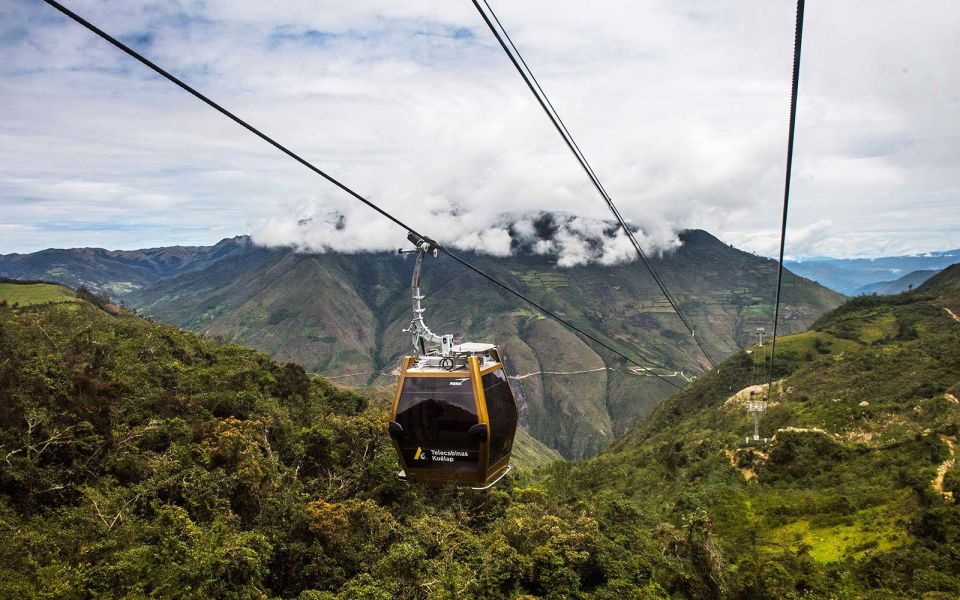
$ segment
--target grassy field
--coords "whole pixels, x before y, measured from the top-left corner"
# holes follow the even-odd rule
[[[836,354],[855,351],[863,345],[851,339],[840,338],[825,332],[808,331],[803,333],[786,336],[778,336],[777,345],[777,352],[778,360],[799,360],[818,355]],[[753,345],[746,349],[755,363],[759,364],[769,360],[771,345],[768,339],[763,348]]]
[[[806,546],[814,560],[823,563],[837,562],[849,558],[862,559],[868,551],[887,551],[900,546],[908,541],[908,535],[889,515],[886,505],[855,512],[847,517],[848,523],[840,523],[828,526],[816,526],[806,519],[800,519],[771,531],[772,542],[767,547],[771,550],[790,548],[794,553]]]
[[[65,287],[54,284],[32,284],[10,283],[0,283],[0,302],[5,300],[9,305],[27,306],[50,303],[69,302],[75,302],[79,301],[73,291]]]

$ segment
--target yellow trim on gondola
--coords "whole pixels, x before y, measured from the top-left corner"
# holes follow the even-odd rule
[[[498,362],[492,366],[484,369],[478,373],[482,376],[503,368],[503,365]]]
[[[487,466],[489,459],[490,422],[486,408],[486,401],[481,378],[479,364],[479,360],[477,356],[470,356],[468,359],[468,366],[472,375],[475,402],[477,409],[478,423],[486,425],[488,433],[487,441],[480,444],[480,454],[479,456],[481,469],[479,469],[477,482],[480,486],[487,480]]]
[[[476,356],[472,356],[468,358],[468,364],[474,392],[475,402],[478,418],[478,422],[489,426],[489,421],[486,409],[485,396],[484,398],[482,383],[480,377],[479,362]]]
[[[396,393],[393,404],[392,410],[390,414],[389,420],[393,420],[396,416],[402,392],[406,371],[414,357],[406,356],[402,361],[401,366],[401,370]],[[402,469],[409,470],[408,466],[405,461],[399,444],[395,439],[391,438],[391,442],[399,459]]]
[[[398,382],[397,392],[396,392],[392,408],[391,419],[396,415],[403,387],[403,383],[411,362],[415,359],[411,356],[405,356],[402,362],[400,376]]]

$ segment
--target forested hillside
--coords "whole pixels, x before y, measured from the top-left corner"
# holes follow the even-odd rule
[[[509,504],[509,495],[420,490],[396,480],[396,460],[384,430],[386,408],[319,378],[309,378],[297,364],[278,365],[262,353],[231,344],[225,345],[127,314],[114,316],[70,294],[71,302],[51,301],[26,307],[0,303],[0,598],[78,598],[101,594],[128,597],[296,597],[306,590],[379,589],[381,597],[391,597],[411,582],[400,572],[386,585],[372,585],[362,573],[405,563],[411,550],[430,552],[450,534],[469,536],[471,520],[487,524]],[[556,455],[520,433],[517,440],[520,471]],[[419,557],[420,577],[435,577],[445,569],[460,569],[444,557]],[[402,594],[421,596],[419,584]]]
[[[758,381],[754,363],[761,355],[755,347],[725,363],[717,373],[699,380],[660,407],[654,415],[601,456],[575,469],[568,481],[568,499],[614,493],[652,505],[644,490],[658,489],[658,500],[675,526],[683,518],[708,530],[714,545],[704,547],[715,563],[710,589],[752,598],[810,594],[816,597],[953,598],[960,594],[960,506],[960,472],[956,459],[957,436],[960,431],[960,317],[960,266],[953,266],[929,281],[920,291],[897,296],[856,298],[820,319],[809,332],[781,339],[771,401],[761,423],[761,434],[773,438],[771,444],[749,447],[742,443],[753,427],[743,407],[750,394],[737,392]]]
[[[0,597],[42,597],[405,598],[598,597],[787,598],[791,597],[952,598],[959,594],[960,474],[953,459],[960,413],[956,398],[960,381],[960,269],[955,266],[910,295],[855,299],[821,319],[811,332],[782,339],[774,393],[762,427],[773,443],[759,448],[741,447],[750,426],[737,392],[755,382],[757,352],[739,354],[662,405],[649,420],[599,457],[576,466],[561,461],[532,474],[524,469],[490,492],[418,488],[397,481],[381,407],[253,351],[78,303],[0,309],[0,535]]]

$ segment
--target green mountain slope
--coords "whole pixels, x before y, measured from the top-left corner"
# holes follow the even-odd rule
[[[574,466],[560,461],[532,476],[520,472],[489,492],[412,487],[397,481],[382,408],[251,350],[203,338],[127,315],[114,317],[85,303],[0,309],[0,475],[0,597],[77,597],[406,598],[801,598],[953,598],[959,593],[960,471],[951,459],[960,416],[955,398],[960,382],[960,324],[946,309],[960,305],[960,270],[954,267],[910,295],[855,299],[822,318],[811,332],[781,339],[776,378],[781,379],[762,427],[775,441],[761,448],[740,447],[751,426],[735,393],[753,383],[758,352],[740,353],[669,400],[601,456]]]
[[[937,305],[943,307],[953,319],[960,309],[960,278],[957,273],[960,269],[960,265],[955,265],[939,273],[928,280],[919,291],[920,293],[933,296]]]
[[[409,340],[402,330],[409,322],[409,257],[384,254],[299,254],[289,251],[252,248],[202,269],[168,279],[125,296],[125,301],[153,318],[256,347],[283,361],[296,361],[310,370],[356,386],[391,383],[400,357],[409,351]],[[427,261],[423,285],[428,322],[434,330],[461,334],[468,339],[497,342],[503,346],[531,435],[572,459],[593,455],[651,411],[674,388],[596,348],[443,256]],[[705,369],[706,361],[640,264],[558,269],[550,257],[522,255],[501,258],[470,256],[478,265],[626,353],[670,368],[657,370],[679,382]],[[714,357],[725,357],[750,341],[757,326],[768,326],[775,264],[729,247],[703,231],[684,232],[684,245],[675,253],[655,259],[659,272],[698,329],[698,335]],[[789,332],[801,330],[840,301],[840,295],[788,274],[783,324]]]
[[[754,363],[761,353],[741,354],[666,402],[646,421],[601,456],[578,467],[567,485],[577,496],[615,492],[648,504],[647,490],[658,489],[657,502],[669,505],[668,515],[701,514],[709,523],[723,565],[710,585],[737,580],[744,597],[826,596],[917,597],[924,592],[943,592],[945,598],[960,594],[960,557],[954,550],[960,539],[960,473],[955,456],[960,423],[960,322],[945,309],[960,305],[960,266],[954,266],[932,279],[917,292],[890,297],[858,297],[820,319],[809,333],[784,338],[778,346],[777,384],[761,423],[761,434],[774,439],[768,446],[744,447],[743,441],[753,430],[743,404],[749,395],[736,393],[756,382]]]

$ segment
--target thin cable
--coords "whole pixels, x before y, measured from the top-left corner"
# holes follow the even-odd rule
[[[472,0],[474,5],[540,105],[603,199],[634,247],[638,255],[657,285],[712,367],[717,366],[697,336],[693,327],[682,312],[637,240],[633,232],[627,224],[566,126],[541,86],[487,0],[482,0],[487,10],[482,9],[478,0]],[[496,23],[496,28],[491,20],[490,15]]]
[[[64,6],[55,0],[42,0],[51,6],[190,94],[304,166],[407,231],[430,241],[442,252],[462,265],[536,308],[541,312],[628,362],[649,372],[666,383],[678,389],[681,387],[620,352],[519,292],[481,270],[469,262],[414,229],[311,163],[298,155],[192,87],[123,43]],[[657,368],[667,369],[664,365],[652,364]]]
[[[694,338],[694,340],[712,367],[715,367],[715,363],[695,333],[694,329],[682,312],[651,263],[609,195],[552,103],[497,16],[487,1],[482,1],[500,29],[496,30],[478,3],[474,0],[474,4],[506,53],[564,140],[577,159],[623,229],[649,272],[681,321]],[[509,44],[512,52],[499,36],[500,30]],[[516,59],[524,66],[522,70]]]
[[[771,355],[768,382],[768,396],[772,395],[772,387],[781,295],[782,281],[784,269],[784,254],[793,158],[796,118],[801,52],[804,9],[804,0],[797,0],[791,98],[784,193],[782,212],[778,270],[775,303],[774,326],[771,347]]]

